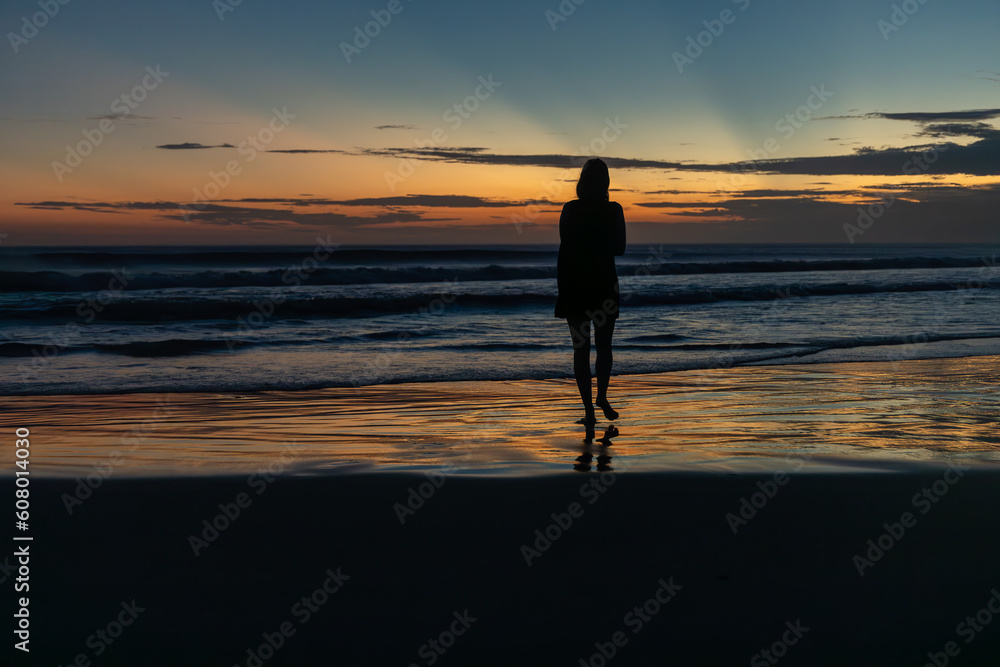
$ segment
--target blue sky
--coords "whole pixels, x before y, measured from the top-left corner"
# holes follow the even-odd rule
[[[994,44],[1000,9],[998,2],[730,2],[437,2],[417,0],[390,2],[280,3],[245,0],[234,6],[208,0],[150,3],[98,0],[65,4],[24,42],[23,19],[41,11],[38,2],[7,1],[0,8],[3,98],[0,102],[0,173],[12,186],[0,200],[0,216],[10,243],[37,243],[52,236],[66,243],[231,243],[297,243],[332,227],[348,242],[384,241],[387,229],[401,242],[552,242],[560,202],[571,197],[569,186],[548,201],[536,201],[552,180],[571,184],[582,146],[597,146],[612,167],[613,185],[640,237],[662,240],[846,241],[857,208],[899,197],[891,215],[856,240],[997,240],[987,212],[995,209],[999,169],[983,167],[997,151],[1000,98],[1000,56]],[[168,74],[126,118],[112,116],[113,129],[70,172],[58,169],[120,95],[129,93],[157,65]],[[900,166],[908,154],[932,144],[956,146],[942,161],[915,175],[843,160],[804,165],[796,159],[850,156],[873,149]],[[241,141],[258,134],[283,108],[293,119],[250,161],[237,151]],[[187,217],[177,214],[233,159],[239,168],[220,191]],[[372,20],[371,11],[392,19],[348,63],[342,47]],[[477,198],[486,205],[419,206],[421,195]],[[965,226],[947,233],[935,222],[944,210],[959,211]],[[457,128],[445,121],[447,110],[472,100],[475,107]],[[742,166],[744,177],[734,181],[733,164],[759,154],[770,138],[769,160]],[[512,236],[511,220],[534,201],[542,209]],[[622,130],[609,142],[591,144],[614,119]],[[481,76],[500,84],[482,100],[474,98]],[[800,113],[792,135],[777,130],[779,120]],[[802,111],[817,88],[831,93],[822,103]],[[696,54],[679,72],[674,53]],[[415,166],[402,182],[392,183],[385,174],[406,173]],[[701,32],[702,52],[686,51]],[[446,136],[431,142],[435,128]]]

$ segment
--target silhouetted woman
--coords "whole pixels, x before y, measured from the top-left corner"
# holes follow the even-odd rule
[[[614,257],[625,254],[626,236],[623,209],[618,203],[609,201],[609,174],[607,164],[598,157],[585,162],[576,189],[577,199],[564,204],[560,219],[560,243],[557,272],[558,294],[554,316],[567,319],[574,350],[574,374],[585,409],[584,423],[593,423],[595,418],[590,369],[591,327],[593,323],[596,351],[597,403],[608,420],[615,420],[619,415],[608,403],[607,392],[613,361],[611,346],[615,323],[620,309],[619,286]]]

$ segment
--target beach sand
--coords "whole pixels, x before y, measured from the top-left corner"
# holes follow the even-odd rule
[[[996,467],[997,357],[888,363],[739,368],[612,378],[622,418],[611,443],[586,443],[569,381],[410,385],[249,395],[136,395],[11,398],[3,422],[32,429],[31,664],[439,665],[759,665],[996,665],[1000,642],[1000,559],[1000,473]],[[15,578],[13,556],[3,562],[6,586]],[[4,475],[2,494],[13,498],[11,476]]]

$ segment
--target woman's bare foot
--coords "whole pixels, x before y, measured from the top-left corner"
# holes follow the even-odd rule
[[[593,408],[585,410],[585,417],[582,419],[577,421],[576,423],[592,426],[596,423],[596,417]]]
[[[619,417],[619,413],[612,408],[606,398],[596,400],[595,404],[601,408],[605,416],[608,420],[613,421]]]

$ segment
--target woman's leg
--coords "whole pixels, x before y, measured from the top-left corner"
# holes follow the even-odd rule
[[[596,404],[601,407],[607,419],[612,420],[618,418],[618,413],[611,408],[606,395],[613,363],[612,340],[616,319],[608,318],[601,326],[595,323],[594,332],[596,351],[597,399]]]
[[[590,351],[591,323],[589,319],[571,318],[567,320],[569,324],[574,351],[573,358],[573,366],[575,378],[586,413],[586,418],[593,419],[594,411],[592,399],[592,389],[590,367]]]

